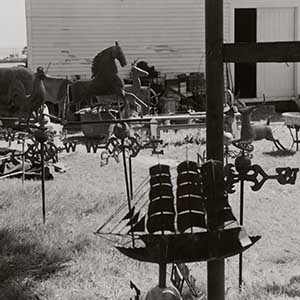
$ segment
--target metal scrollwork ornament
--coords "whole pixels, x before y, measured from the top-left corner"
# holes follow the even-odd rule
[[[101,162],[101,166],[108,164],[109,158],[114,158],[116,162],[119,162],[119,156],[121,152],[122,154],[123,149],[123,147],[131,158],[136,157],[141,149],[143,149],[143,147],[139,142],[137,137],[130,136],[123,139],[117,137],[113,135],[109,139],[107,143],[104,148],[105,148],[105,150],[101,152],[100,156]]]
[[[24,154],[25,155],[25,159],[29,160],[32,164],[41,164],[41,155],[40,143],[36,142],[35,142],[31,144],[28,144],[28,148]],[[51,161],[55,164],[58,160],[58,150],[55,144],[51,142],[48,142],[44,143],[44,150],[43,148],[44,154],[44,158],[46,162],[50,162]]]
[[[277,174],[269,175],[265,172],[261,166],[256,164],[252,166],[250,159],[243,156],[237,157],[238,161],[235,165],[231,164],[227,164],[224,171],[225,179],[225,183],[226,189],[228,193],[234,193],[235,191],[234,187],[236,183],[243,180],[244,181],[252,182],[251,188],[253,191],[257,191],[261,189],[267,180],[277,180],[278,183],[282,185],[291,184],[295,184],[299,168],[295,168],[285,167],[275,169]]]

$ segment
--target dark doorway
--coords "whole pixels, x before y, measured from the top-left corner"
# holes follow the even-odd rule
[[[256,42],[257,18],[256,9],[235,9],[235,33],[234,37],[236,43],[243,42]],[[235,63],[235,91],[240,93],[240,98],[256,98],[256,63]]]

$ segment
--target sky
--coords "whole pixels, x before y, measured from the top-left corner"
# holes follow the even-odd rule
[[[0,0],[0,58],[6,53],[7,56],[10,52],[19,50],[26,46],[26,32],[25,9],[25,0]]]

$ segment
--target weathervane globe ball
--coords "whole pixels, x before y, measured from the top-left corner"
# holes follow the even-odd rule
[[[44,143],[48,140],[48,136],[46,132],[42,130],[37,130],[34,132],[34,136],[37,142],[38,141],[40,143]]]
[[[235,166],[238,172],[242,173],[243,172],[247,172],[251,166],[251,160],[249,156],[238,156],[235,160]]]
[[[122,140],[130,136],[130,129],[128,125],[129,124],[123,123],[118,123],[114,126],[113,131],[114,135],[118,138]]]
[[[158,286],[156,286],[148,291],[144,299],[145,300],[182,300],[182,298],[180,294],[176,288],[175,287],[171,287],[161,288]]]

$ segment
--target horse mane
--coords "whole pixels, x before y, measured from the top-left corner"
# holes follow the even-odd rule
[[[98,75],[104,72],[107,65],[107,61],[105,59],[107,56],[111,51],[114,46],[107,48],[100,52],[93,58],[91,70],[92,72],[92,78],[94,78]],[[118,72],[117,67],[114,60],[113,59],[114,68],[113,72],[116,73]]]

